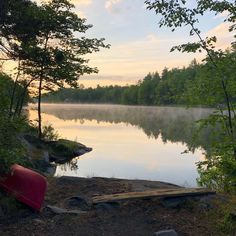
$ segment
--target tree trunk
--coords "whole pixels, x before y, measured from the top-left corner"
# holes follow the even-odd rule
[[[25,98],[26,94],[26,90],[25,90],[23,95],[22,96],[21,102],[20,105],[18,112],[18,116],[22,115],[21,114],[24,103]]]
[[[19,98],[19,103],[17,105],[17,109],[15,113],[16,116],[16,113],[19,117],[21,114],[24,103],[25,98],[26,96],[27,88],[25,85],[24,90],[22,94],[20,100]]]
[[[41,103],[42,89],[42,85],[44,73],[43,70],[44,72],[44,59],[43,62],[41,66],[41,71],[39,79],[39,84],[38,93],[39,91],[38,98],[38,138],[41,139],[42,139],[42,126],[41,109]],[[45,39],[44,52],[46,51],[49,38],[49,34],[48,33]]]
[[[14,101],[15,95],[17,84],[18,79],[20,75],[20,59],[18,63],[18,69],[17,67],[18,71],[14,82],[13,90],[11,96],[9,111],[9,117],[12,117],[12,112]]]
[[[39,91],[38,100],[38,138],[41,139],[42,139],[42,125],[41,110],[41,103],[42,87],[42,81],[43,81],[42,77],[40,77],[39,86],[38,93]]]

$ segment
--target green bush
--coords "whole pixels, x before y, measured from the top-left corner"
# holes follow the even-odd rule
[[[24,130],[27,125],[25,118],[21,118],[13,120],[8,117],[8,116],[1,114],[0,117],[0,176],[5,174],[9,171],[11,166],[16,163],[21,164],[26,164],[25,151],[21,143],[20,137],[20,133]]]
[[[236,163],[234,153],[234,149],[232,145],[221,144],[217,146],[211,154],[211,155],[206,157],[206,160],[198,163],[198,169],[200,176],[198,181],[201,186],[205,186],[222,192],[236,193]]]
[[[54,141],[58,140],[58,138],[59,136],[57,131],[55,131],[54,127],[51,124],[43,126],[42,136],[43,140],[48,141]]]

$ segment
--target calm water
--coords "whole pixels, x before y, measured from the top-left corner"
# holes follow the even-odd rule
[[[181,154],[186,148],[192,144],[192,136],[196,128],[195,121],[206,116],[211,110],[198,108],[185,110],[184,108],[164,107],[143,107],[111,105],[43,104],[43,124],[52,124],[59,134],[61,138],[66,138],[71,140],[75,140],[93,148],[93,151],[84,155],[77,159],[78,169],[73,170],[67,165],[58,166],[55,174],[59,176],[63,175],[87,177],[97,176],[136,179],[141,179],[165,181],[186,186],[196,186],[196,179],[198,176],[195,163],[204,158],[203,149],[205,142],[203,137],[199,143],[195,143],[197,147],[194,153]],[[36,110],[30,109],[30,119],[36,119]],[[203,135],[207,141],[207,131]]]

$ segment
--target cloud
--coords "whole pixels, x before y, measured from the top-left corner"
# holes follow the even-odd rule
[[[132,77],[122,76],[124,77],[118,76],[100,76],[99,74],[97,75],[88,75],[84,76],[79,79],[79,83],[84,85],[86,87],[97,87],[98,83],[101,86],[117,85],[122,86],[136,84],[137,81],[137,77]]]
[[[230,23],[226,22],[225,22],[223,23],[222,23],[210,30],[211,31],[206,32],[206,36],[210,37],[212,36],[216,36],[217,38],[216,48],[218,49],[222,49],[224,50],[230,47],[231,46],[231,42],[234,41],[234,36],[233,32],[229,32]]]
[[[228,30],[230,25],[229,23],[222,23],[218,25],[212,29],[207,32],[207,35],[212,35],[210,36],[214,35],[222,37],[222,36],[226,36],[226,35],[228,36],[230,34]]]
[[[79,18],[87,18],[85,13],[82,11],[78,9],[77,8],[74,12],[77,14]]]
[[[229,11],[223,11],[223,12],[216,15],[215,15],[214,19],[225,18],[227,18],[229,15],[230,14]]]
[[[112,13],[116,13],[120,12],[120,8],[117,8],[117,4],[118,4],[123,0],[109,0],[105,2],[105,7],[108,11]]]
[[[90,65],[98,67],[99,71],[98,77],[109,78],[110,82],[109,83],[110,85],[113,80],[113,84],[123,83],[124,84],[134,82],[132,83],[136,83],[139,79],[143,79],[145,75],[149,72],[153,72],[157,71],[161,72],[165,67],[171,68],[176,67],[181,67],[189,64],[194,57],[199,57],[199,55],[187,54],[182,54],[178,52],[168,53],[172,45],[177,44],[183,43],[180,39],[174,38],[160,38],[155,34],[149,34],[145,37],[138,40],[120,44],[114,45],[108,50],[102,50],[101,52],[91,55],[90,60]]]

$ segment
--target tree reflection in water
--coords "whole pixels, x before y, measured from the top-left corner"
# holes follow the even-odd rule
[[[194,108],[188,109],[180,107],[158,107],[136,106],[105,105],[70,104],[44,104],[42,109],[44,113],[53,115],[60,119],[78,121],[82,123],[86,120],[90,121],[95,120],[98,122],[121,123],[121,122],[135,126],[142,130],[148,137],[156,139],[160,136],[164,143],[168,141],[175,143],[180,142],[187,145],[193,152],[195,148],[200,147],[209,152],[209,147],[211,142],[215,142],[220,137],[216,137],[215,133],[212,127],[207,127],[198,132],[200,125],[196,121],[207,117],[214,110],[206,108]],[[197,137],[193,138],[197,132],[198,133]]]

